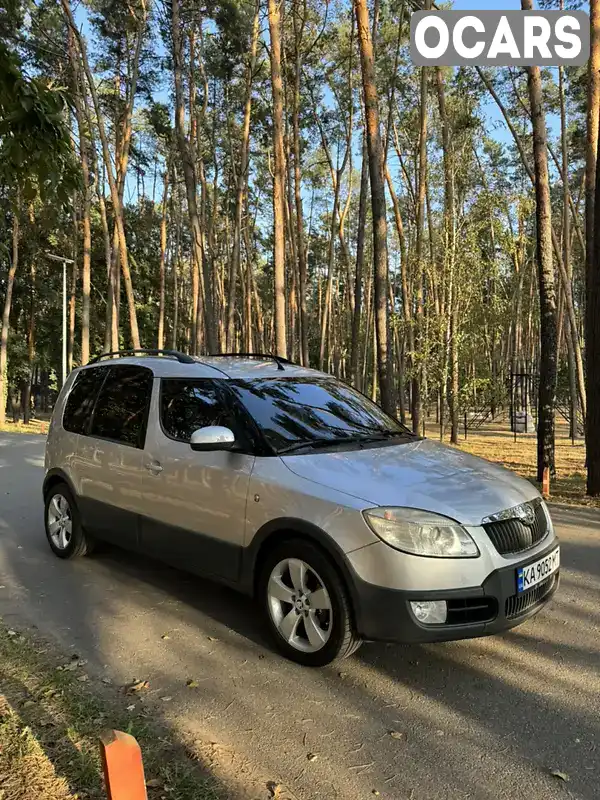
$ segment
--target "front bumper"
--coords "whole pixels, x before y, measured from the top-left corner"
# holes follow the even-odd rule
[[[364,581],[355,575],[353,583],[354,605],[358,631],[362,638],[369,640],[407,643],[418,642],[438,642],[481,637],[501,632],[515,627],[536,614],[549,602],[559,586],[559,571],[543,583],[521,595],[517,595],[515,566],[511,565],[494,571],[486,579],[481,586],[454,590],[426,591],[408,591],[380,587]],[[449,622],[443,625],[424,625],[414,617],[409,601],[446,600],[449,605]],[[558,544],[555,538],[548,547],[531,558],[531,564],[550,553]],[[518,565],[523,566],[529,562],[523,562]]]

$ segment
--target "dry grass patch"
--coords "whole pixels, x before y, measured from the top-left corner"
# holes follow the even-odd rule
[[[21,421],[15,423],[7,419],[4,425],[0,425],[0,432],[13,433],[19,433],[33,435],[46,435],[48,432],[49,420],[43,419],[33,419],[30,423],[26,425]]]
[[[0,797],[5,800],[69,800],[73,798],[65,779],[57,775],[55,769],[31,730],[9,704],[5,697],[0,694]]]
[[[537,443],[535,434],[519,434],[515,443],[513,434],[504,427],[496,426],[486,426],[479,431],[469,432],[465,441],[462,429],[458,447],[461,450],[502,465],[529,480],[536,485]],[[551,501],[594,507],[600,507],[600,499],[586,496],[586,471],[585,462],[586,456],[584,440],[577,440],[573,446],[569,437],[565,426],[558,424],[557,428],[556,451],[556,475],[551,482]],[[427,429],[427,435],[433,439],[440,436],[434,425]]]

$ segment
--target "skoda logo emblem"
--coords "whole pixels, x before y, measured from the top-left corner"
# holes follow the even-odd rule
[[[535,521],[535,513],[533,508],[529,504],[525,504],[517,507],[517,515],[521,522],[526,525],[532,527]]]

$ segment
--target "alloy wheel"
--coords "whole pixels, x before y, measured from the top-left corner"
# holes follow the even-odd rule
[[[57,549],[62,550],[66,550],[71,541],[73,524],[71,507],[67,499],[61,494],[57,494],[52,497],[48,506],[47,519],[48,533],[52,542]]]
[[[289,558],[281,561],[271,571],[267,586],[267,598],[270,617],[280,636],[291,646],[300,651],[307,653],[315,653],[322,649],[330,638],[332,627],[332,605],[329,593],[323,581],[315,570],[308,564],[300,559]]]

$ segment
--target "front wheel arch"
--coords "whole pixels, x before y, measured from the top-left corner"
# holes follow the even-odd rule
[[[292,539],[305,539],[318,547],[326,556],[338,574],[348,592],[353,619],[357,621],[358,602],[354,583],[350,569],[343,551],[327,533],[317,526],[300,519],[282,518],[270,522],[259,529],[247,551],[242,567],[242,584],[247,592],[256,598],[259,579],[264,561],[268,553],[282,542]]]

